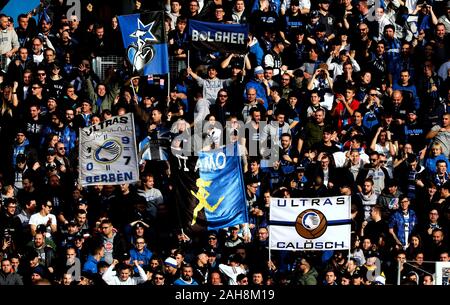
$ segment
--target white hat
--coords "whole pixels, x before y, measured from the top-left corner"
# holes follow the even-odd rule
[[[379,283],[377,284],[385,285],[385,278],[383,276],[379,275],[375,277],[374,283]]]
[[[175,268],[179,267],[177,266],[177,262],[174,258],[170,257],[168,257],[164,262],[164,264],[166,264]]]
[[[264,69],[260,66],[258,66],[254,69],[254,73],[257,74],[264,73]]]

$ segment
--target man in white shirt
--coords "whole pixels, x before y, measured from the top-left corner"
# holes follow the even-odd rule
[[[118,260],[114,260],[105,273],[103,274],[102,279],[109,285],[135,285],[143,283],[147,281],[147,277],[146,273],[139,264],[137,260],[133,262],[139,272],[139,277],[132,277],[132,266],[128,265],[122,265],[118,267],[116,272],[113,271],[114,267],[118,264]]]
[[[50,213],[53,208],[53,203],[49,200],[44,200],[41,204],[41,210],[37,213],[31,215],[29,222],[30,227],[32,236],[35,236],[37,227],[40,225],[44,225],[46,227],[45,238],[51,238],[51,234],[57,232],[57,220],[55,215]]]
[[[241,262],[241,257],[238,255],[234,255],[230,256],[228,265],[224,264],[220,264],[219,266],[219,270],[228,277],[229,281],[228,280],[228,285],[238,285],[237,278],[238,274],[245,274],[247,273],[243,266]]]

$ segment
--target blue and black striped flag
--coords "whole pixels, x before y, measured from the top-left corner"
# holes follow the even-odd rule
[[[164,29],[164,15],[162,11],[155,11],[129,15],[117,16],[120,26],[124,44],[126,51],[126,56],[133,67],[133,71],[140,75],[159,74],[166,74],[169,72],[168,55],[168,49],[166,37]]]

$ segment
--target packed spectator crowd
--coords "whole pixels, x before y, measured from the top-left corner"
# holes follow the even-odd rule
[[[0,171],[1,201],[0,232],[1,258],[0,285],[40,284],[73,285],[357,285],[392,284],[426,285],[435,283],[434,261],[449,262],[450,184],[449,180],[450,118],[449,53],[450,1],[360,0],[170,0],[162,4],[169,51],[170,75],[136,76],[127,59],[120,61],[116,69],[107,70],[103,80],[93,70],[93,59],[113,55],[124,58],[125,54],[117,15],[102,23],[97,19],[65,14],[60,1],[51,1],[44,14],[41,6],[35,14],[25,12],[15,20],[0,14],[0,53],[3,65],[0,74]],[[170,167],[163,154],[140,160],[140,182],[136,184],[81,186],[78,182],[78,149],[79,129],[128,112],[134,113],[137,141],[166,139],[205,121],[210,125],[204,135],[212,149],[231,136],[245,148],[245,188],[249,219],[249,231],[238,226],[200,234],[181,227],[170,178]],[[352,235],[350,251],[271,251],[269,256],[269,205],[271,197],[328,197],[342,194],[351,196]],[[228,24],[239,23],[249,25],[248,53],[242,55],[190,48],[188,29],[189,19]],[[267,162],[260,149],[263,142],[277,148],[279,161]],[[228,123],[244,125],[246,133],[221,129]],[[135,1],[134,13],[143,12],[141,1]],[[91,5],[87,12],[103,10]]]

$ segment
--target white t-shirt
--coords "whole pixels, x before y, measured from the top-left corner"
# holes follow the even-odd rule
[[[39,212],[32,215],[31,216],[29,222],[30,225],[35,225],[36,227],[39,225],[44,224],[42,225],[47,225],[48,219],[51,218],[52,220],[52,225],[55,224],[57,224],[57,220],[55,215],[51,214],[49,214],[45,216],[42,216]],[[47,226],[46,236],[48,239],[51,235],[51,227],[49,226]]]

